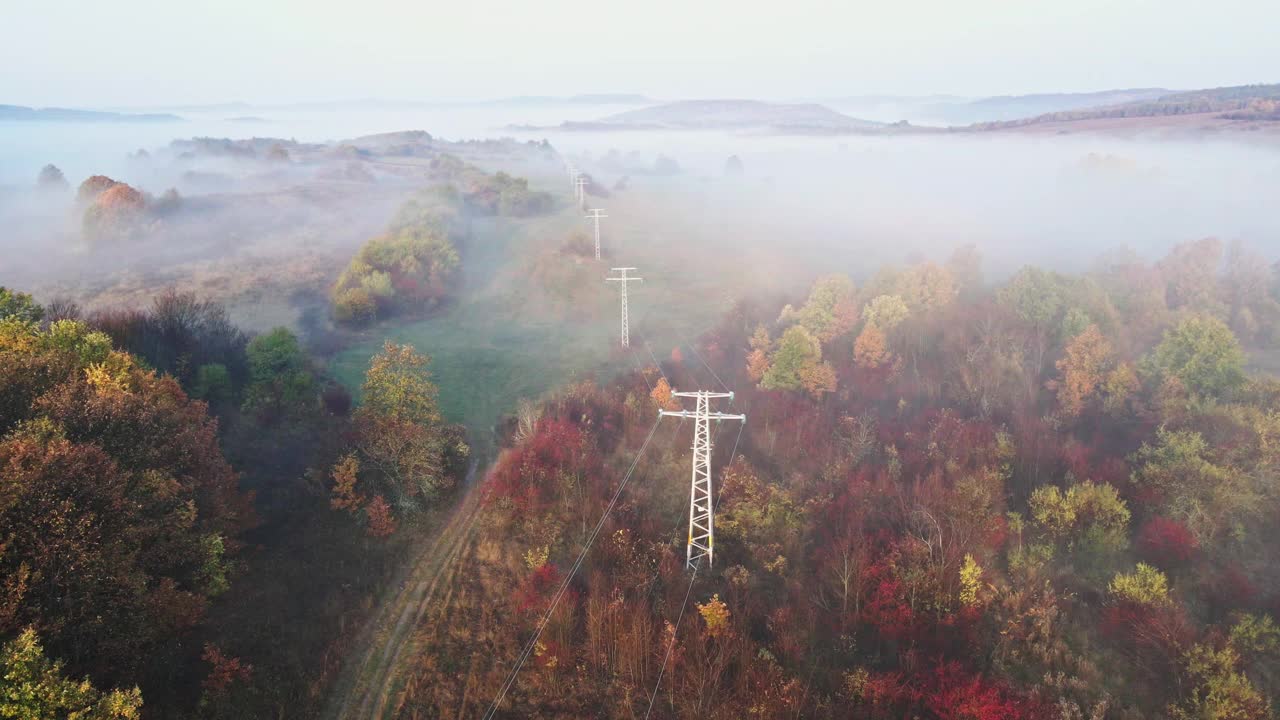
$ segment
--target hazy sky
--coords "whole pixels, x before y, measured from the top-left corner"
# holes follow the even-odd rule
[[[1280,2],[1272,0],[878,0],[755,2],[751,0],[642,0],[583,2],[576,0],[228,0],[189,2],[178,0],[0,0],[0,104],[106,106],[232,101],[275,102],[361,98],[445,99],[593,92],[638,92],[660,97],[750,96],[783,99],[876,93],[985,95],[1152,86],[1183,88],[1280,81]]]

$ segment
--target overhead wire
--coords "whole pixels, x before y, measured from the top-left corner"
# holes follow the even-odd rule
[[[534,649],[550,618],[571,582],[583,563],[591,547],[617,502],[654,435],[661,420],[660,416],[654,423],[596,526],[588,537],[579,555],[554,595],[551,603],[541,619],[534,634],[526,644],[518,658],[517,663],[504,682],[484,717],[487,720],[494,716],[516,679],[520,670]]]
[[[671,638],[664,656],[650,701],[644,717],[649,718],[659,691],[664,674],[675,644],[681,622],[686,609],[693,585],[700,567],[700,559],[695,565],[689,581],[682,605],[672,632]]]

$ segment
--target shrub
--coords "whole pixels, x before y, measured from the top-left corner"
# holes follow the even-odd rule
[[[37,178],[37,186],[42,189],[61,190],[65,190],[69,185],[64,175],[60,169],[54,165],[48,164],[42,168]]]
[[[120,184],[115,180],[103,175],[94,175],[82,182],[77,191],[77,200],[82,203],[88,203],[94,201],[101,193],[114,186]]]
[[[1114,600],[1125,601],[1139,605],[1165,605],[1170,601],[1167,577],[1159,570],[1144,563],[1138,563],[1132,573],[1118,573],[1111,582],[1108,589]]]
[[[371,294],[365,288],[352,288],[337,291],[334,296],[333,304],[335,321],[343,324],[358,325],[363,325],[373,321],[377,314],[377,306]]]
[[[147,201],[144,195],[127,184],[117,183],[98,194],[86,210],[83,219],[83,228],[86,235],[99,237],[110,236],[124,236],[135,232],[144,218],[147,207]]]

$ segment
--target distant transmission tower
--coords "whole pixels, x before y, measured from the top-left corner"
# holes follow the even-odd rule
[[[586,178],[581,174],[579,174],[575,181],[576,192],[578,201],[581,205],[585,206],[585,192]]]
[[[600,260],[601,256],[600,223],[600,219],[609,216],[602,214],[604,212],[599,209],[591,209],[586,217],[594,220],[595,259]]]
[[[629,347],[629,331],[628,298],[627,284],[631,281],[642,281],[642,278],[627,276],[627,272],[637,268],[631,267],[612,268],[610,272],[619,272],[621,277],[612,277],[606,278],[606,282],[619,282],[621,287],[621,347]]]
[[[709,425],[710,421],[736,420],[745,422],[746,415],[709,412],[709,400],[717,398],[733,398],[733,392],[694,391],[690,392],[673,392],[673,397],[696,397],[696,409],[692,412],[687,410],[673,411],[660,410],[660,415],[695,419],[692,464],[691,492],[687,554],[687,568],[693,568],[695,562],[707,556],[709,566],[714,562],[714,497],[712,493],[712,475],[711,462],[713,446]]]

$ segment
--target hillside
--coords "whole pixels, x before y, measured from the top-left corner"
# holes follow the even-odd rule
[[[642,367],[605,383],[577,382],[511,420],[507,445],[449,532],[376,628],[350,695],[334,698],[361,717],[645,717],[708,717],[1041,720],[1052,718],[1270,718],[1280,633],[1273,618],[1280,588],[1267,528],[1276,511],[1275,380],[1246,375],[1241,345],[1270,344],[1280,312],[1275,295],[1238,293],[1252,260],[1214,272],[1224,248],[1208,239],[1179,246],[1157,264],[1104,265],[1087,275],[1065,275],[1029,266],[996,287],[981,284],[976,256],[881,270],[861,286],[838,274],[820,280],[797,306],[743,301],[700,339],[632,360]],[[735,390],[716,407],[750,419],[715,428],[715,562],[685,568],[690,426],[655,416],[680,405],[670,388]]]
[[[1225,120],[1249,120],[1280,121],[1280,84],[1226,87],[1173,93],[1154,98],[1098,107],[1048,113],[1024,119],[974,125],[973,129],[994,130],[1052,123],[1135,118],[1160,118],[1191,115],[1204,115]]]
[[[842,97],[825,101],[829,106],[852,116],[886,122],[896,122],[904,119],[914,123],[957,126],[983,122],[1009,121],[1051,113],[1155,99],[1174,92],[1164,88],[1138,88],[1079,93],[1046,93],[976,97],[965,97],[949,95],[910,96],[890,95],[863,95]]]
[[[1169,95],[1172,91],[1162,88],[1140,88],[1081,93],[1052,93],[988,97],[960,103],[951,102],[928,106],[925,110],[952,124],[1009,121],[1048,114],[1082,109],[1151,101]]]
[[[174,122],[183,120],[180,116],[164,113],[133,114],[60,108],[35,108],[13,105],[0,105],[0,121],[41,122]]]

